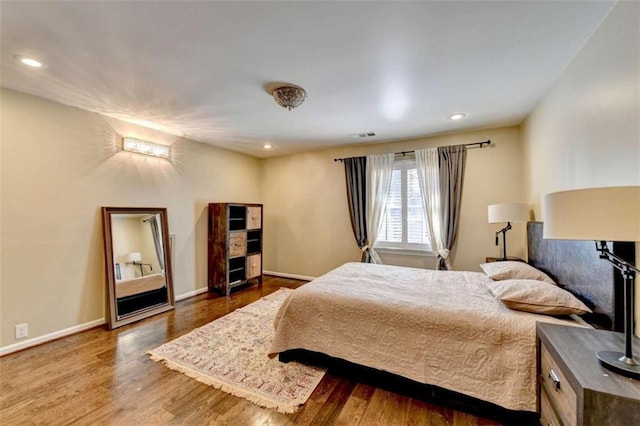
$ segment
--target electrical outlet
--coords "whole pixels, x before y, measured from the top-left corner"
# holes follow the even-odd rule
[[[22,323],[24,324],[19,324],[15,326],[15,338],[17,339],[26,338],[28,335],[28,324],[26,323]]]

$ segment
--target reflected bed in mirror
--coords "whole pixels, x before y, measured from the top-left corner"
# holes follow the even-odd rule
[[[108,302],[109,311],[108,320],[111,329],[172,309],[174,305],[167,213],[166,208],[116,207],[102,207]]]

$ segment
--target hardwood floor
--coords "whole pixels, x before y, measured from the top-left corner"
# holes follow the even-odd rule
[[[498,423],[350,379],[329,370],[306,404],[295,413],[287,415],[259,407],[243,399],[232,396],[151,361],[146,351],[184,334],[282,287],[296,288],[305,282],[273,277],[265,277],[262,287],[253,286],[234,293],[229,298],[207,293],[178,303],[175,310],[111,331],[104,326],[0,358],[0,423],[4,425],[25,424],[92,424],[139,425],[173,424],[286,425],[296,424],[379,425],[494,425]]]

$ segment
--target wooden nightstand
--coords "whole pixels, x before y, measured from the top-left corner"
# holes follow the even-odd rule
[[[602,350],[624,350],[624,338],[622,334],[608,331],[550,324],[537,323],[538,347],[538,372],[539,376],[538,393],[542,426],[579,425],[640,425],[640,381],[624,377],[602,367],[594,356],[596,352]],[[636,337],[634,354],[640,356],[639,343]]]
[[[506,259],[494,257],[486,257],[486,263],[492,262],[503,261]],[[525,262],[524,260],[517,257],[507,256],[507,258],[506,260],[510,261],[514,261]]]

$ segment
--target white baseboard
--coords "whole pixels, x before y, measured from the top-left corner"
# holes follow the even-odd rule
[[[96,320],[50,333],[34,338],[13,344],[0,348],[0,356],[6,355],[15,352],[34,346],[84,331],[97,327],[106,323],[105,319],[101,318]]]
[[[265,275],[269,275],[286,278],[290,278],[294,279],[310,281],[316,278],[316,277],[305,276],[301,275],[291,274],[278,272],[270,271],[263,271],[264,276]]]
[[[197,289],[193,291],[181,294],[176,296],[175,299],[176,302],[180,301],[199,295],[207,292],[208,291],[208,287],[202,287],[204,288]]]
[[[6,355],[15,352],[51,341],[74,334],[94,328],[101,325],[106,324],[106,320],[104,318],[92,321],[65,329],[46,334],[38,337],[16,343],[0,348],[0,356]],[[175,300],[180,301],[207,292],[208,288],[204,287],[199,289],[176,296]]]
[[[101,325],[106,324],[106,320],[102,318],[65,329],[46,334],[41,336],[13,344],[0,348],[0,356],[6,355],[15,352],[64,337],[94,328]],[[184,293],[176,296],[174,301],[178,302],[207,292],[208,288],[204,287],[190,292]],[[309,277],[290,274],[272,272],[264,271],[264,274],[303,280],[312,280],[314,277]]]

